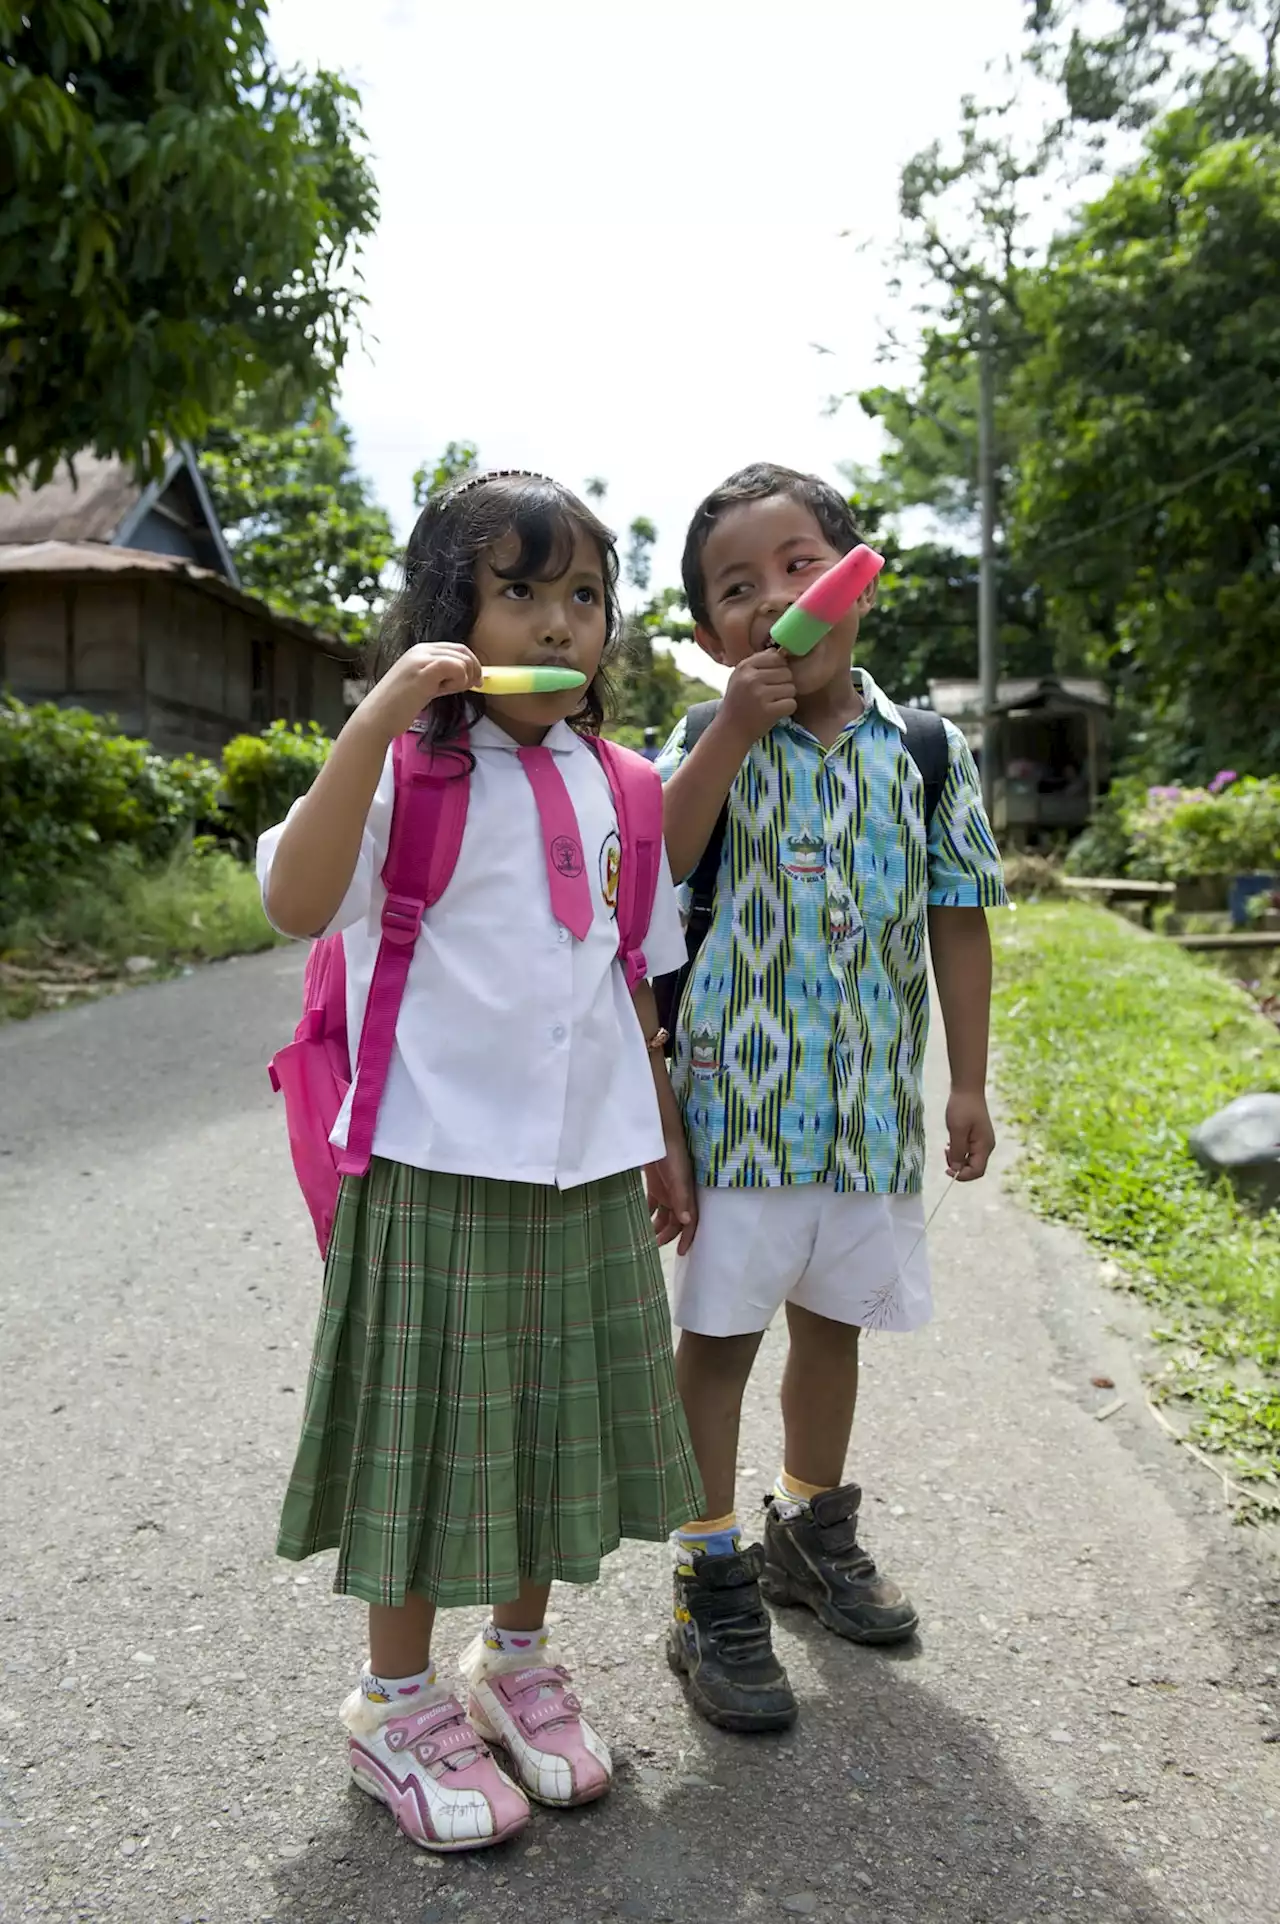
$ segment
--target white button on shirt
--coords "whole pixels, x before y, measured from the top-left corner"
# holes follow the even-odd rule
[[[470,733],[474,756],[465,829],[454,875],[440,901],[424,918],[401,1004],[396,1041],[374,1135],[374,1155],[425,1169],[569,1188],[656,1160],[664,1152],[650,1058],[616,954],[617,823],[608,782],[592,749],[562,723],[546,736],[576,812],[595,916],[585,942],[575,941],[551,914],[544,845],[534,794],[508,735],[484,719]],[[347,1021],[353,1063],[378,947],[394,786],[390,753],[368,816],[353,879],[327,933],[343,933],[347,978]],[[685,960],[685,940],[664,852],[651,923],[643,945],[651,977],[679,968]],[[264,895],[282,824],[260,838],[256,863]],[[350,1096],[331,1139],[345,1147]]]

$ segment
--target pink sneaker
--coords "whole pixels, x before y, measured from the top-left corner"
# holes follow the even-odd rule
[[[343,1708],[343,1720],[350,1730],[349,1757],[354,1785],[388,1806],[404,1834],[423,1848],[441,1853],[491,1847],[520,1832],[531,1819],[527,1798],[496,1763],[485,1742],[470,1725],[456,1696],[437,1688],[429,1702],[411,1714],[378,1718],[376,1707],[352,1697]]]
[[[561,1666],[522,1667],[518,1660],[495,1658],[479,1642],[464,1657],[464,1671],[471,1684],[469,1714],[472,1727],[504,1749],[525,1792],[541,1803],[562,1808],[584,1804],[602,1797],[612,1785],[613,1766],[608,1748],[582,1716],[580,1702],[572,1691],[568,1672]]]

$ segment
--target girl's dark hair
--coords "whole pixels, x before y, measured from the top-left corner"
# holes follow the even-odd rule
[[[478,611],[475,566],[480,553],[514,534],[519,547],[510,565],[499,572],[507,580],[555,580],[569,569],[577,535],[586,534],[597,550],[603,572],[606,639],[600,668],[568,723],[581,733],[599,733],[613,695],[607,670],[622,641],[622,617],[617,593],[618,565],[614,535],[578,497],[557,482],[537,474],[507,471],[472,478],[428,500],[409,538],[403,565],[403,584],[386,611],[367,663],[370,681],[378,681],[410,647],[421,643],[468,642]],[[432,702],[423,741],[432,746],[453,741],[485,712],[484,698],[476,691]]]
[[[835,487],[820,478],[771,463],[758,463],[734,473],[701,503],[691,520],[682,561],[682,576],[687,604],[696,624],[713,631],[707,603],[702,565],[703,551],[714,526],[727,512],[746,503],[786,496],[811,511],[825,539],[840,553],[848,553],[862,540],[851,507]]]

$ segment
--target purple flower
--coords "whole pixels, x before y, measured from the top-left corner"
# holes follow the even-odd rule
[[[1218,795],[1239,779],[1237,771],[1229,770],[1221,770],[1209,784],[1209,791],[1211,795]]]

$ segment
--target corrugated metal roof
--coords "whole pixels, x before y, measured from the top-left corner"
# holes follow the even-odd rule
[[[94,541],[73,542],[52,540],[20,545],[0,542],[0,578],[62,575],[66,578],[169,576],[179,578],[300,637],[341,660],[353,661],[352,651],[335,638],[296,619],[274,613],[264,601],[231,584],[223,576],[180,557],[149,550],[104,546]]]

